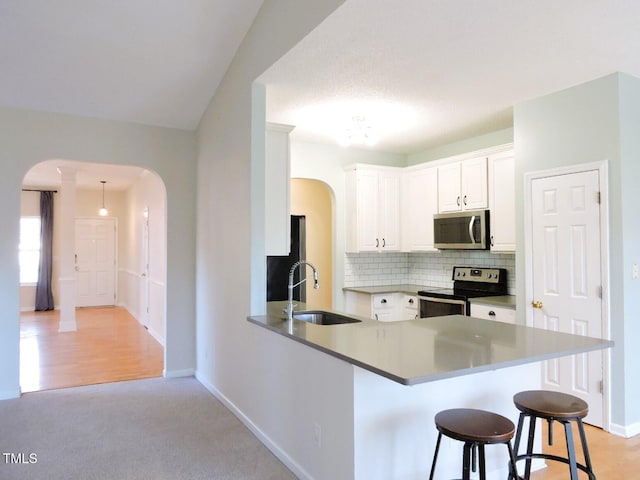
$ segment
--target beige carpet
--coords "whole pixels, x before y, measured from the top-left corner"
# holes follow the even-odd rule
[[[283,480],[296,478],[242,423],[193,378],[167,380],[156,378],[150,379],[47,391],[26,394],[20,399],[0,401],[0,480],[143,479]]]

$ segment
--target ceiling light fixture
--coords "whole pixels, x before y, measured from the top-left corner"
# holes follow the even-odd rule
[[[104,195],[105,193],[105,187],[106,181],[102,180],[99,182],[102,183],[102,208],[99,209],[99,215],[102,216],[106,216],[108,215],[108,211],[105,207]]]
[[[349,146],[353,144],[357,144],[371,146],[375,145],[377,142],[377,137],[375,134],[371,125],[367,124],[365,116],[359,115],[352,117],[352,123],[341,135],[338,142],[343,146]]]

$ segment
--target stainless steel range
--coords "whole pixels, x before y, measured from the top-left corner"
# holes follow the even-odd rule
[[[418,291],[419,307],[419,314],[421,318],[456,314],[469,315],[470,309],[470,298],[503,295],[508,294],[507,279],[507,270],[502,268],[485,268],[461,267],[455,266],[452,272],[453,288],[435,288]]]

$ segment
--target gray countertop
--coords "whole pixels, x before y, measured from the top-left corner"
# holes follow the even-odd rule
[[[410,385],[529,363],[579,353],[613,347],[611,341],[550,331],[457,315],[393,322],[384,322],[358,317],[363,322],[338,325],[320,325],[294,320],[291,328],[279,309],[271,308],[272,314],[248,317],[249,321],[257,325],[405,385]]]
[[[515,309],[516,307],[516,296],[512,295],[502,295],[504,296],[482,297],[478,297],[470,298],[469,301],[472,304],[480,304]]]
[[[418,285],[406,284],[400,284],[398,285],[367,286],[355,287],[344,287],[342,291],[350,291],[360,293],[371,294],[400,293],[404,293],[412,295],[417,295],[418,290],[424,290],[426,287]]]

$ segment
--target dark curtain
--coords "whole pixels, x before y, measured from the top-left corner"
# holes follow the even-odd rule
[[[52,254],[53,232],[53,197],[54,193],[50,191],[42,191],[40,198],[41,232],[41,245],[39,269],[38,282],[36,288],[36,293],[35,310],[39,311],[54,310],[54,304],[51,285],[52,281]]]

